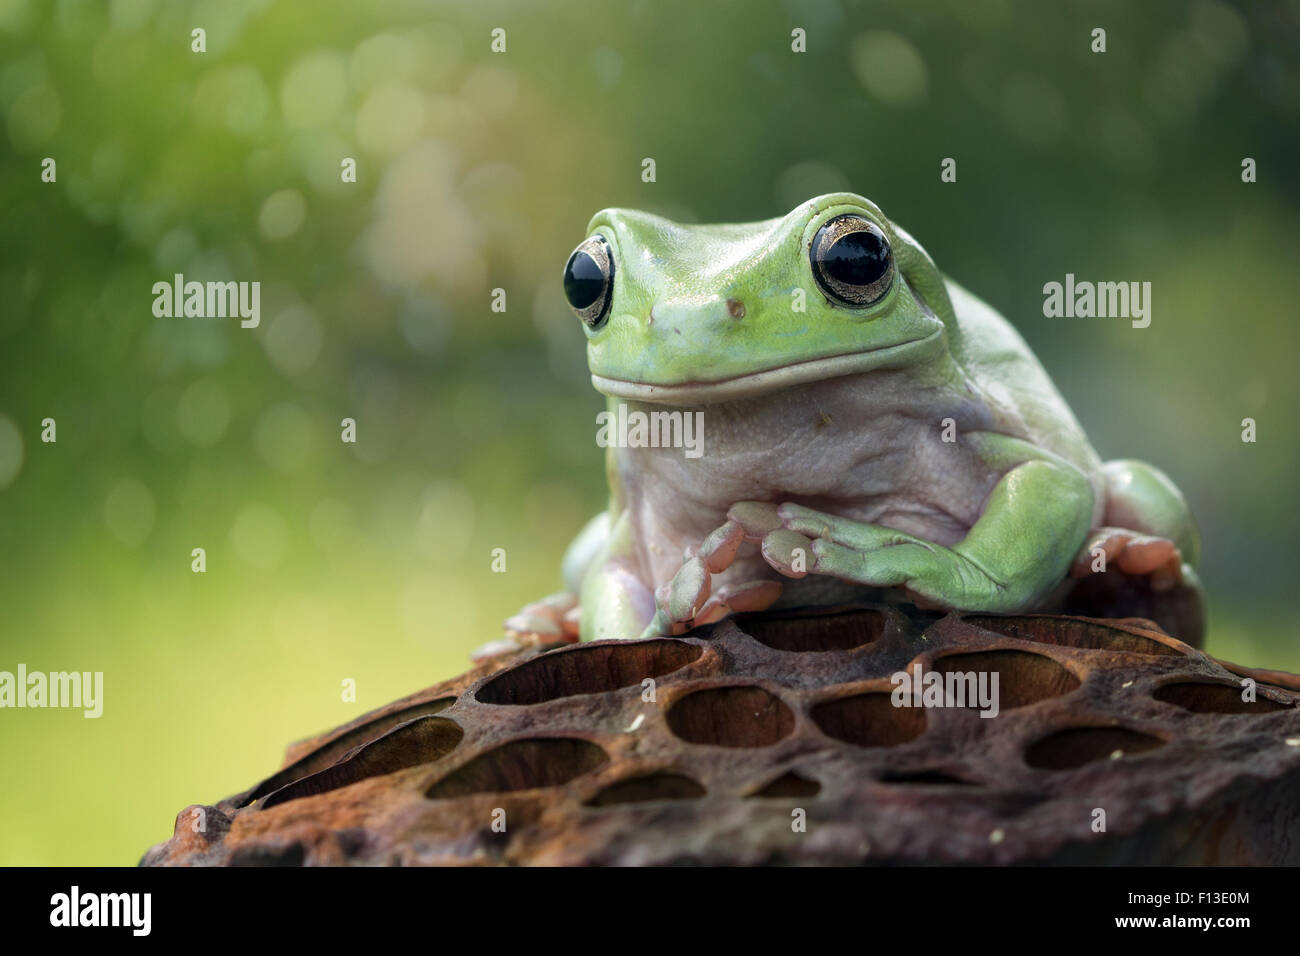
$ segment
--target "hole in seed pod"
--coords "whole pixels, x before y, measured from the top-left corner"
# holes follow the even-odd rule
[[[870,692],[864,694],[823,702],[812,709],[812,718],[822,731],[832,738],[863,747],[890,747],[900,745],[917,737],[925,730],[926,720],[923,707],[893,707],[890,692]]]
[[[1075,618],[1044,615],[1015,617],[981,616],[966,616],[966,621],[979,627],[1011,638],[1059,646],[1161,656],[1180,656],[1178,651],[1156,640],[1120,629]]]
[[[361,855],[367,845],[367,833],[365,829],[360,827],[350,827],[339,831],[334,835],[341,854],[346,858],[353,858]]]
[[[1028,748],[1025,758],[1030,767],[1053,770],[1073,769],[1098,760],[1131,756],[1160,747],[1165,742],[1158,738],[1122,727],[1080,727],[1058,731],[1039,740]]]
[[[362,718],[357,726],[325,744],[310,751],[280,771],[260,783],[237,803],[242,808],[298,780],[332,766],[360,746],[374,740],[396,727],[418,717],[432,715],[447,709],[456,702],[456,697],[446,697],[413,705],[377,718]]]
[[[668,726],[677,737],[692,743],[736,747],[758,747],[770,745],[789,735],[794,727],[794,714],[780,699],[758,686],[733,686],[693,692],[677,701],[667,715]]]
[[[809,797],[817,795],[821,790],[821,785],[817,781],[805,778],[791,770],[771,781],[749,796],[755,798],[786,798]]]
[[[761,643],[776,650],[796,652],[819,652],[848,650],[869,644],[879,639],[884,632],[886,619],[882,612],[871,610],[857,610],[832,614],[746,615],[737,616],[736,623],[740,629]]]
[[[452,751],[463,738],[463,730],[453,721],[439,717],[420,717],[400,725],[377,739],[354,749],[335,765],[297,780],[271,793],[264,801],[263,809],[296,799],[337,789],[368,778],[384,775],[439,759]]]
[[[1195,713],[1240,714],[1263,714],[1292,708],[1288,705],[1259,695],[1254,701],[1244,701],[1241,696],[1243,688],[1239,685],[1194,682],[1169,683],[1156,689],[1153,694],[1155,699],[1166,702]]]
[[[956,777],[943,771],[931,770],[909,773],[887,774],[881,778],[881,782],[899,785],[936,786],[958,786],[969,787],[980,786],[976,783]]]
[[[232,852],[229,859],[229,866],[260,867],[302,867],[306,859],[306,849],[300,841],[282,845],[248,845],[242,846]]]
[[[562,785],[607,763],[609,758],[602,748],[587,741],[575,738],[538,738],[510,742],[482,754],[430,787],[425,795],[432,799],[463,796],[468,794],[506,792]]]
[[[594,807],[665,800],[695,799],[705,795],[706,789],[695,780],[682,774],[667,772],[658,772],[615,782],[605,788],[586,803]]]
[[[495,677],[477,691],[476,698],[482,703],[527,705],[536,704],[563,697],[612,691],[672,672],[698,659],[703,652],[699,646],[681,641],[657,639],[614,643],[560,650],[541,655]]]
[[[998,674],[996,704],[1002,712],[1069,693],[1080,685],[1080,681],[1060,664],[1044,655],[1011,650],[995,650],[986,652],[948,655],[936,660],[933,670],[943,675],[945,690],[959,705],[971,708],[982,707],[979,692],[982,677],[986,697],[992,693],[992,674]]]

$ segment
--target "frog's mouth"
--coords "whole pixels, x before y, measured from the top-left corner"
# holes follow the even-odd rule
[[[592,382],[597,391],[611,397],[669,405],[703,405],[754,397],[797,385],[880,369],[901,367],[915,363],[918,353],[922,352],[943,334],[941,328],[923,338],[882,348],[817,358],[719,380],[664,384],[637,382],[591,374]]]

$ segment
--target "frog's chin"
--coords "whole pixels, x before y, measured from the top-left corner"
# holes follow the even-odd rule
[[[813,359],[720,380],[665,384],[658,384],[610,378],[593,373],[591,379],[596,390],[610,397],[677,406],[702,405],[751,398],[797,385],[885,368],[898,368],[914,363],[926,348],[936,342],[943,333],[940,329],[920,339],[892,346]]]

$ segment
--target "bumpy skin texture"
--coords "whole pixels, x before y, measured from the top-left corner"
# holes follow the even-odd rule
[[[1149,577],[1153,588],[1195,584],[1198,535],[1183,498],[1164,474],[1138,461],[1102,463],[1035,356],[1004,317],[940,273],[921,246],[861,195],[833,194],[807,201],[782,218],[744,225],[683,226],[639,211],[609,209],[595,215],[588,230],[606,240],[615,267],[607,319],[586,332],[593,385],[609,397],[610,411],[704,413],[704,454],[692,459],[675,447],[608,448],[609,510],[589,524],[566,558],[566,582],[580,602],[568,615],[586,641],[677,633],[738,611],[836,602],[892,587],[924,607],[1011,613],[1048,607],[1079,577],[1096,571],[1098,554],[1125,573]],[[887,238],[893,259],[893,282],[881,299],[865,307],[850,307],[821,291],[809,251],[821,225],[849,213],[874,223]]]

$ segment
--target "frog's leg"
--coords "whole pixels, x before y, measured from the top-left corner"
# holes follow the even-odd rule
[[[1185,500],[1169,479],[1156,468],[1138,461],[1114,461],[1101,466],[1106,497],[1102,520],[1105,526],[1091,531],[1070,572],[1076,580],[1065,604],[1067,613],[1096,617],[1132,616],[1153,620],[1168,633],[1195,647],[1203,647],[1205,632],[1204,603],[1200,583],[1193,566],[1199,558],[1200,538]],[[1106,557],[1103,564],[1094,549]]]
[[[1200,553],[1199,533],[1186,501],[1177,487],[1162,471],[1144,462],[1129,459],[1106,462],[1100,468],[1106,482],[1105,524],[1135,530],[1170,540],[1178,549],[1184,560],[1191,565],[1198,564]]]
[[[1083,577],[1113,565],[1129,576],[1148,576],[1153,590],[1167,590],[1189,578],[1192,566],[1199,560],[1199,535],[1188,506],[1178,489],[1162,471],[1141,461],[1119,460],[1105,463],[1100,470],[1105,480],[1106,500],[1102,527],[1092,531],[1071,567],[1071,577]],[[1098,553],[1104,554],[1105,565],[1097,566]]]
[[[564,591],[554,593],[527,605],[503,622],[507,637],[525,637],[530,635],[546,639],[563,640],[571,642],[578,640],[577,596],[571,592]]]
[[[562,591],[550,595],[528,604],[504,621],[502,638],[484,644],[471,652],[470,656],[476,663],[500,656],[514,653],[526,647],[544,647],[561,643],[574,643],[578,641],[577,598],[572,592]]]
[[[654,595],[637,572],[636,550],[629,515],[623,512],[608,525],[608,533],[589,563],[581,582],[580,632],[582,640],[632,639],[640,635],[655,613]]]
[[[827,514],[788,502],[776,509],[782,526],[763,538],[763,555],[770,565],[785,574],[797,573],[799,549],[803,550],[808,570],[878,587],[902,587],[929,606],[993,612],[1019,611],[1032,606],[1061,582],[1088,530],[1093,507],[1093,488],[1082,471],[1017,439],[993,433],[973,433],[967,436],[984,462],[1005,472],[990,494],[982,514],[962,541],[949,548],[893,529]]]
[[[504,636],[499,640],[483,645],[471,654],[472,659],[479,661],[514,652],[528,646],[543,646],[558,643],[571,643],[579,640],[580,626],[579,592],[585,575],[605,547],[610,535],[610,521],[608,512],[602,512],[590,520],[567,549],[563,562],[563,578],[567,588],[527,605],[504,622]]]
[[[606,511],[591,520],[566,551],[562,571],[568,590],[531,604],[506,622],[506,640],[485,647],[475,656],[479,657],[511,651],[529,644],[636,638],[654,615],[654,596],[638,574],[630,519],[625,511],[615,519]]]

